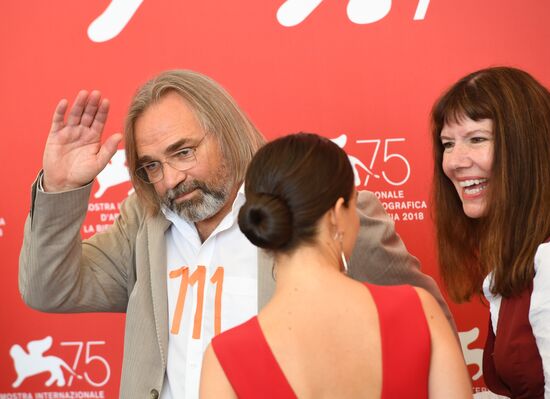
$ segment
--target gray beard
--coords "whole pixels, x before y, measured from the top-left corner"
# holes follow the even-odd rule
[[[202,181],[193,180],[183,182],[179,184],[174,188],[167,191],[161,199],[162,204],[187,221],[193,223],[205,220],[213,216],[219,212],[225,204],[230,194],[230,189],[228,186],[214,187]],[[193,191],[195,189],[199,189],[194,198],[175,203],[175,199],[182,194]]]

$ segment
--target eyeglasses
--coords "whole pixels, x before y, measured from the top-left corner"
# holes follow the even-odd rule
[[[196,165],[196,151],[206,136],[206,133],[195,146],[186,147],[178,150],[172,154],[168,155],[164,161],[153,161],[142,165],[135,170],[135,174],[139,179],[148,184],[154,184],[164,179],[163,164],[167,164],[171,167],[179,171],[185,171],[190,169]]]

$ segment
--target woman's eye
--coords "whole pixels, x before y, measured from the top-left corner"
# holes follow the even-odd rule
[[[447,150],[452,148],[453,144],[452,142],[443,142],[441,143],[444,149]]]
[[[474,143],[479,143],[487,141],[488,140],[484,137],[474,137],[470,140]]]

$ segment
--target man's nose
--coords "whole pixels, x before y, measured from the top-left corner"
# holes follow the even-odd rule
[[[163,181],[167,189],[172,189],[180,183],[185,180],[187,176],[186,172],[182,172],[174,168],[168,163],[163,163]]]

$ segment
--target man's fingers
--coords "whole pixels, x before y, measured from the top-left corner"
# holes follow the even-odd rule
[[[67,120],[67,125],[71,126],[75,126],[79,124],[81,120],[83,112],[85,108],[87,102],[88,96],[88,92],[82,89],[77,95],[69,113]]]
[[[119,144],[122,140],[122,136],[119,132],[109,137],[101,147],[98,153],[98,160],[100,164],[104,167],[110,160],[116,152]]]
[[[100,102],[96,113],[91,126],[91,129],[96,132],[101,133],[104,127],[105,123],[107,119],[109,108],[109,101],[106,99],[102,99]]]
[[[52,120],[51,131],[49,132],[56,132],[62,129],[64,125],[64,119],[68,106],[68,100],[64,99],[62,99],[58,104],[55,109]]]
[[[109,104],[108,100],[101,98],[101,93],[96,90],[89,93],[85,90],[81,90],[77,95],[71,107],[65,124],[64,120],[69,104],[66,99],[61,100],[56,107],[52,120],[51,132],[58,132],[66,126],[80,126],[90,128],[101,135],[108,114]]]
[[[80,124],[86,127],[90,127],[95,119],[96,113],[98,109],[101,97],[101,93],[97,90],[93,90],[89,96],[82,115],[81,119]]]

